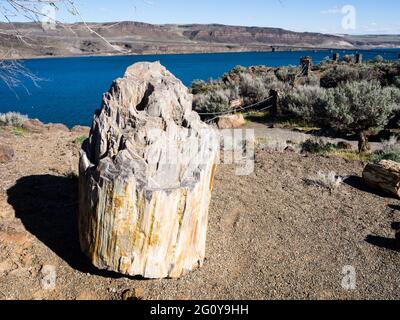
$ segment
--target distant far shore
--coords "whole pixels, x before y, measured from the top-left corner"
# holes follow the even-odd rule
[[[29,43],[22,42],[8,23],[0,23],[0,55],[15,59],[51,58],[58,57],[78,57],[136,55],[192,54],[211,53],[264,52],[332,49],[333,50],[370,50],[374,48],[393,48],[400,47],[400,35],[335,35],[307,32],[297,32],[276,28],[269,28],[219,25],[212,24],[208,25],[155,25],[129,21],[114,23],[90,23],[91,31],[83,24],[59,25],[54,29],[44,31],[40,24],[30,23],[19,23],[15,26],[19,34],[29,36]]]
[[[253,50],[223,51],[210,51],[200,52],[196,51],[180,52],[161,52],[139,53],[110,53],[104,52],[87,54],[47,55],[38,55],[15,57],[8,57],[0,60],[24,60],[47,59],[79,58],[108,57],[118,57],[141,56],[150,56],[183,55],[191,55],[214,54],[229,54],[252,53],[264,53],[283,52],[322,51],[335,51],[339,52],[358,51],[377,51],[378,54],[380,50],[389,50],[398,49],[400,55],[400,47],[395,46],[391,47],[381,47],[359,48],[290,48],[292,49],[284,48],[280,48],[274,51],[268,50]]]

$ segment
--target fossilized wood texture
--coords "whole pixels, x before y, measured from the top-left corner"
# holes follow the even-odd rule
[[[400,198],[400,164],[396,162],[392,161],[383,160],[378,164],[368,164],[364,170],[363,174],[363,178],[366,184],[371,187],[377,189],[381,191],[395,196]]]
[[[192,111],[192,96],[184,85],[158,63],[138,63],[128,68],[124,77],[115,81],[109,92],[104,95],[102,108],[95,115],[89,138],[83,145],[80,158],[80,206],[79,223],[81,248],[98,268],[133,276],[139,275],[148,278],[176,278],[201,265],[204,261],[208,218],[208,209],[211,196],[218,146],[217,132],[201,121],[197,113]]]

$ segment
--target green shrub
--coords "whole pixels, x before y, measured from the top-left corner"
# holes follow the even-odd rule
[[[261,101],[269,97],[271,89],[278,89],[283,90],[287,89],[288,85],[278,80],[275,74],[275,69],[262,66],[258,66],[247,68],[237,66],[229,72],[224,75],[221,79],[205,81],[199,80],[193,81],[191,91],[194,96],[193,106],[195,110],[201,113],[215,113],[232,111],[231,102],[241,97],[245,105],[250,105]]]
[[[78,137],[73,141],[73,143],[79,145],[80,147],[83,143],[88,137],[83,135]]]
[[[316,75],[313,72],[306,77],[301,77],[297,82],[296,80],[296,85],[301,86],[301,85],[316,86],[320,86],[320,77]]]
[[[199,94],[208,92],[207,91],[207,84],[205,81],[201,80],[193,80],[191,84],[192,93],[195,94]]]
[[[261,78],[254,78],[249,74],[245,74],[240,77],[240,81],[239,94],[243,97],[246,104],[249,104],[264,100],[265,98],[269,96],[269,88],[267,88],[267,83]]]
[[[295,88],[294,88],[285,95],[282,99],[282,110],[284,115],[295,118],[296,120],[300,120],[304,121],[308,123],[323,123],[323,112],[325,111],[326,107],[327,100],[326,95],[326,90],[317,86],[300,86]]]
[[[386,126],[393,115],[396,108],[396,103],[393,98],[395,89],[391,88],[382,88],[378,82],[374,81],[372,82],[363,81],[359,82],[351,82],[343,84],[338,87],[327,91],[327,100],[326,115],[330,125],[334,129],[342,133],[355,133],[359,135],[360,151],[367,151],[369,147],[368,140],[368,136],[371,130],[381,130]]]
[[[240,65],[237,65],[237,66],[233,68],[230,72],[231,73],[238,75],[240,75],[249,71],[248,70],[247,68]]]
[[[292,83],[295,79],[297,74],[298,75],[300,71],[298,68],[291,66],[287,66],[289,67],[282,67],[278,68],[275,72],[275,74],[278,80],[284,82],[288,83]]]
[[[229,87],[229,85],[219,80],[210,79],[210,80],[206,82],[202,80],[194,80],[191,85],[191,90],[193,94],[201,94],[210,93],[217,90],[221,89],[225,89]]]
[[[193,105],[195,110],[200,113],[211,113],[230,112],[231,108],[230,102],[235,99],[235,92],[231,90],[227,89],[220,89],[215,91],[204,94],[200,94],[195,96],[193,101]]]
[[[395,76],[397,77],[394,77],[393,85],[397,88],[400,89],[400,76]]]
[[[381,63],[385,61],[386,60],[382,57],[384,56],[378,55],[377,56],[376,55],[372,61],[375,63]]]
[[[338,149],[337,145],[330,143],[326,143],[321,140],[309,139],[307,140],[301,144],[301,148],[302,152],[307,152],[320,155],[324,155],[328,153],[333,151],[338,150]]]
[[[23,115],[17,112],[10,112],[6,113],[0,114],[0,125],[4,126],[8,126],[21,127],[23,124],[28,118],[26,115]]]
[[[344,82],[354,81],[358,81],[360,76],[359,75],[359,70],[355,67],[347,65],[338,65],[328,69],[321,75],[320,83],[322,88],[335,88],[340,84]]]
[[[393,161],[398,162],[400,163],[400,150],[391,150],[393,151],[389,151],[383,152],[384,151],[377,152],[372,155],[371,160],[372,162],[377,163],[381,162],[383,160],[389,160]]]
[[[23,128],[19,126],[14,126],[12,130],[12,133],[16,136],[24,136],[25,132],[26,134],[27,132],[28,131]]]
[[[383,149],[374,153],[371,158],[371,162],[378,163],[383,160],[391,160],[396,162],[400,162],[400,144],[398,143],[398,139],[395,137],[391,137],[388,141],[384,141],[382,142],[383,146]]]
[[[397,63],[390,62],[386,62],[384,63],[380,63],[372,64],[372,68],[374,69],[374,79],[375,79],[379,80],[382,85],[385,86],[394,86],[399,87],[398,82],[398,78],[400,75],[400,65]]]

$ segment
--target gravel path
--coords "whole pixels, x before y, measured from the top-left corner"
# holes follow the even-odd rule
[[[295,143],[299,144],[311,138],[319,138],[326,142],[334,143],[336,144],[341,141],[346,142],[351,144],[354,150],[358,150],[358,141],[350,141],[342,139],[338,139],[323,137],[316,137],[315,135],[303,133],[301,132],[287,129],[275,128],[270,128],[266,125],[259,123],[250,123],[245,127],[249,129],[254,129],[256,138],[266,138],[270,141],[281,143],[285,143],[287,141],[291,141]],[[371,150],[373,151],[382,150],[382,143],[370,142]]]

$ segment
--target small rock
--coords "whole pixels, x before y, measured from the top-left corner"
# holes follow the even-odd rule
[[[122,300],[126,301],[143,300],[144,294],[144,293],[143,289],[139,288],[136,288],[132,290],[131,289],[125,290],[122,294]]]
[[[46,265],[42,266],[41,271],[40,270],[41,277],[40,281],[42,289],[47,290],[54,290],[56,287],[56,276],[57,278],[56,271],[56,267],[52,265]]]
[[[246,122],[243,115],[241,114],[237,114],[239,115],[231,115],[220,117],[218,121],[218,128],[221,129],[232,129],[239,128],[246,124]]]
[[[37,133],[42,133],[44,132],[46,128],[44,124],[40,121],[37,119],[31,119],[27,120],[23,123],[22,128],[30,132]]]
[[[351,144],[347,142],[342,141],[338,143],[337,146],[339,149],[344,150],[352,150],[353,148]]]
[[[14,156],[14,151],[12,147],[4,145],[0,145],[0,163],[4,163],[8,162],[12,160]]]

